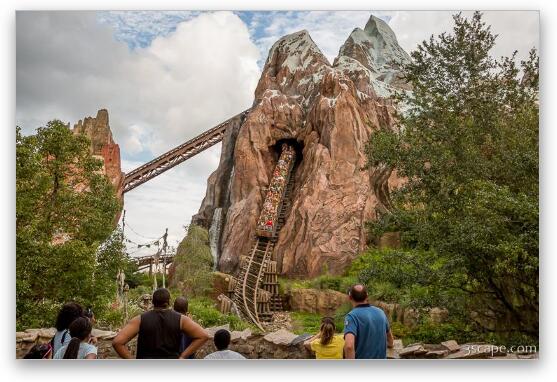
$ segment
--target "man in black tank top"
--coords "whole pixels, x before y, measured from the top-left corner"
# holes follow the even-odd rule
[[[164,288],[159,288],[153,294],[153,309],[133,318],[118,334],[113,340],[112,345],[121,358],[132,358],[126,344],[138,334],[136,359],[168,359],[187,358],[207,341],[208,336],[204,329],[188,317],[169,309],[170,303],[170,292]],[[183,332],[193,340],[192,343],[180,354],[180,343]]]

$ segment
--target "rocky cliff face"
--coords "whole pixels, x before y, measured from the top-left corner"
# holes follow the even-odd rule
[[[76,134],[82,134],[88,137],[91,142],[91,153],[95,156],[103,161],[103,171],[114,187],[117,193],[119,199],[122,199],[123,184],[124,178],[124,174],[121,169],[120,146],[114,142],[109,123],[108,110],[102,109],[97,112],[97,117],[87,117],[75,124],[72,131]]]
[[[382,21],[372,16],[363,30],[356,28],[346,40],[332,66],[305,30],[281,38],[271,48],[255,93],[253,108],[243,122],[224,139],[220,166],[209,179],[207,193],[200,212],[193,220],[219,233],[219,270],[230,273],[236,269],[240,255],[246,254],[253,242],[257,218],[279,154],[277,147],[286,140],[299,150],[291,208],[275,247],[274,255],[280,273],[291,276],[316,276],[326,268],[333,273],[340,273],[365,248],[367,240],[364,223],[373,219],[388,201],[389,188],[400,182],[389,169],[366,169],[365,146],[375,129],[392,128],[395,111],[388,98],[396,88],[405,88],[398,71],[400,63],[410,59],[400,47],[392,30]],[[218,220],[212,218],[220,208]]]

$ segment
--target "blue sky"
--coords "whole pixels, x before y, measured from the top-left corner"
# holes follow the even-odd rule
[[[251,106],[255,89],[268,52],[273,43],[284,35],[305,29],[331,63],[353,29],[357,27],[363,28],[371,14],[384,19],[394,31],[401,46],[410,52],[423,40],[452,28],[451,11],[283,11],[266,12],[116,11],[17,12],[16,21],[16,122],[28,134],[55,117],[72,125],[86,116],[95,116],[98,109],[108,108],[113,135],[121,150],[123,170],[127,172]],[[218,167],[221,145],[217,145],[125,195],[126,222],[143,236],[158,237],[167,226],[172,244],[183,238],[183,228],[198,210],[205,193],[207,177]],[[539,14],[535,12],[508,12],[494,11],[485,13],[485,19],[499,35],[493,56],[509,55],[516,49],[523,58],[531,47],[539,45]],[[143,241],[130,232],[132,241]]]

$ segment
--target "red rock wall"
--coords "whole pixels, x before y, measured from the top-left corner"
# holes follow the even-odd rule
[[[123,198],[123,190],[124,174],[121,169],[121,161],[119,145],[114,142],[109,123],[108,110],[102,109],[97,112],[97,117],[87,117],[75,124],[73,130],[74,134],[82,134],[88,137],[91,142],[91,153],[96,156],[102,159],[103,163],[103,171],[108,178],[115,189],[118,197],[121,201]]]

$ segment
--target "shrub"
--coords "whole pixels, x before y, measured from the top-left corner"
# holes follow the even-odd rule
[[[178,246],[174,262],[175,270],[172,280],[171,285],[176,287],[180,283],[183,287],[183,292],[188,296],[194,297],[207,295],[211,289],[212,283],[212,275],[213,261],[209,247],[208,236],[208,231],[202,227],[194,225],[190,225],[187,230],[187,235]]]
[[[25,304],[25,313],[20,319],[16,321],[16,330],[20,331],[31,328],[53,327],[58,313],[62,305],[63,304],[46,299],[41,301],[33,303]]]
[[[324,316],[318,313],[300,312],[292,312],[291,316],[293,320],[293,331],[297,334],[315,334],[320,331],[321,320]],[[346,305],[338,309],[332,316],[334,318],[336,331],[338,333],[342,333],[344,329],[344,316],[351,310],[350,306]]]
[[[200,298],[193,298],[189,300],[189,313],[197,323],[204,327],[218,326],[228,324],[230,325],[231,330],[243,330],[247,328],[254,330],[257,330],[250,325],[236,316],[231,314],[222,314],[215,306],[212,300],[202,297]]]

